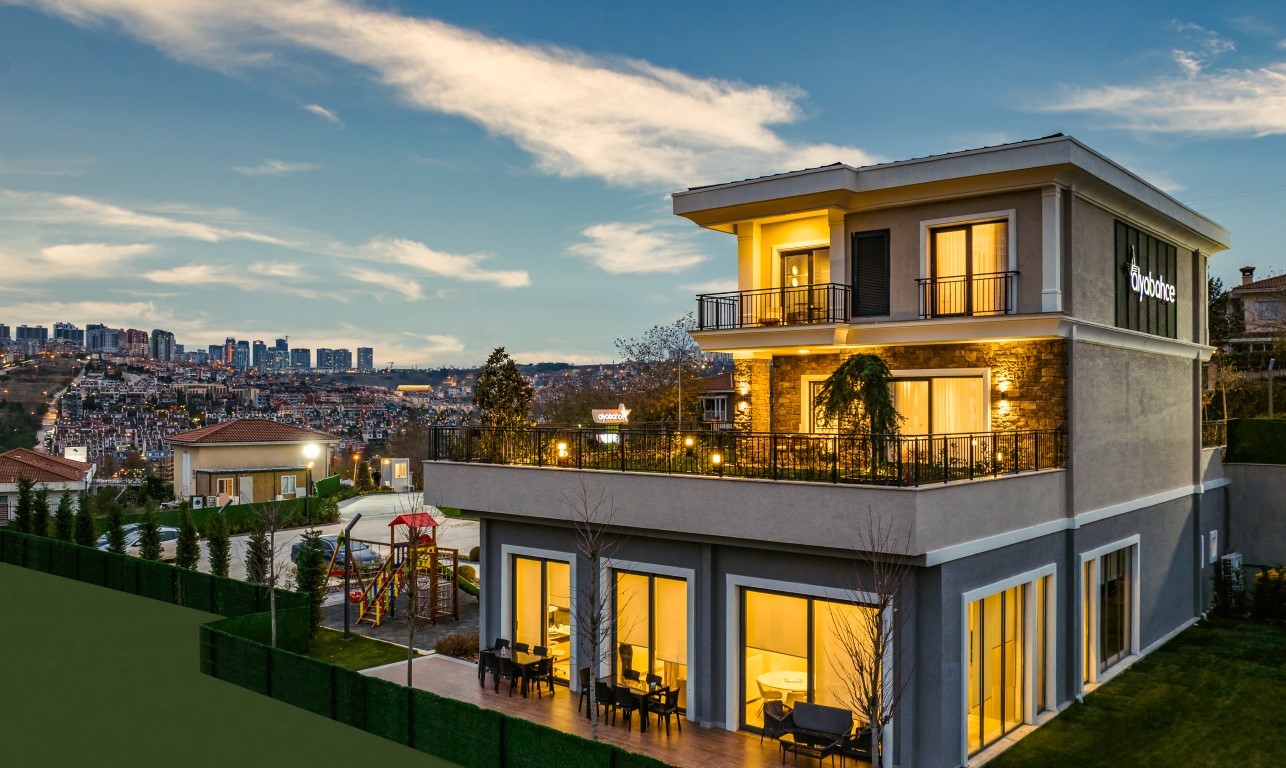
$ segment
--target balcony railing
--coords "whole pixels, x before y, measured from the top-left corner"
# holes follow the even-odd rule
[[[765,289],[698,295],[698,330],[717,330],[844,322],[848,320],[850,288],[844,284],[828,283],[803,286]]]
[[[1202,448],[1223,447],[1227,445],[1227,437],[1226,422],[1222,421],[1204,421],[1202,424]]]
[[[664,430],[462,426],[430,428],[428,460],[550,467],[891,486],[915,486],[1042,470],[1064,466],[1064,440],[1060,430],[1000,432],[934,436],[838,435],[726,432],[677,432]]]
[[[1017,271],[1010,271],[967,276],[921,278],[917,280],[920,287],[920,300],[919,313],[921,318],[960,316],[973,316],[1005,314],[1013,311]]]

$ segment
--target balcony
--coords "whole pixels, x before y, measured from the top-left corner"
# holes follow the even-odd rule
[[[1063,467],[1064,458],[1063,436],[1060,430],[1044,430],[925,436],[854,435],[724,432],[675,432],[662,430],[483,427],[431,427],[428,461],[440,461],[663,474],[678,474],[762,480],[909,487],[1032,472]]]
[[[1013,311],[1017,271],[1009,271],[966,276],[919,278],[919,317],[923,319],[941,317],[982,316],[1007,314]]]
[[[850,289],[847,285],[832,283],[801,286],[706,294],[697,296],[697,321],[699,330],[728,330],[798,325],[812,325],[845,322],[849,318]]]

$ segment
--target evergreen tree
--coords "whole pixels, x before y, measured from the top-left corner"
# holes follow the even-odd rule
[[[123,510],[118,504],[107,505],[108,513],[107,535],[108,551],[116,553],[125,553],[125,535],[123,525]]]
[[[49,492],[47,488],[41,487],[35,492],[31,517],[31,533],[44,537],[49,536],[50,520],[50,510],[48,504]]]
[[[328,578],[327,570],[327,562],[323,555],[320,530],[312,529],[303,534],[301,547],[296,562],[296,590],[310,595],[310,631],[314,635],[320,626],[322,619],[322,603],[325,597]]]
[[[196,571],[200,557],[199,534],[192,520],[187,506],[183,505],[180,510],[179,534],[176,545],[176,563],[179,567]]]
[[[269,567],[271,555],[270,548],[266,531],[261,526],[256,526],[249,536],[245,555],[246,581],[257,584],[267,584],[269,577]]]
[[[160,561],[162,557],[162,547],[156,511],[149,506],[145,510],[143,518],[140,524],[139,535],[139,541],[140,555],[143,559],[153,561]]]
[[[17,481],[18,498],[13,517],[11,527],[21,533],[32,533],[32,515],[34,504],[34,481],[21,477]]]
[[[374,488],[369,466],[365,461],[358,464],[357,473],[357,479],[356,483],[358,491],[365,491]]]
[[[488,426],[523,426],[530,424],[530,414],[534,393],[532,385],[520,372],[515,361],[508,355],[503,347],[497,347],[491,354],[479,373],[475,384],[473,404],[480,422]]]
[[[74,522],[73,540],[78,545],[90,547],[94,546],[96,541],[96,534],[94,517],[91,507],[89,494],[82,492],[79,496],[78,507]]]
[[[58,504],[54,519],[54,529],[55,537],[64,541],[72,541],[73,514],[70,494],[64,493]]]
[[[229,571],[230,559],[230,539],[228,527],[222,513],[216,513],[211,519],[207,529],[207,545],[209,556],[211,573],[217,576],[226,577]]]

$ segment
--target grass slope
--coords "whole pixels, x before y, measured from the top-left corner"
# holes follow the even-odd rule
[[[1250,623],[1205,623],[1189,629],[1086,698],[1084,705],[1074,705],[989,764],[989,768],[1088,768],[1128,766],[1157,766],[1266,768],[1286,765],[1286,628]]]
[[[406,648],[381,641],[354,634],[345,641],[342,631],[321,628],[312,640],[308,656],[355,671],[398,662],[405,662],[407,658]]]
[[[352,764],[449,768],[452,764],[200,674],[197,627],[215,616],[8,565],[0,566],[0,764],[16,766],[182,766],[194,768],[281,768],[285,766]]]

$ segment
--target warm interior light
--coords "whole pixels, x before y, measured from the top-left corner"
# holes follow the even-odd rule
[[[807,349],[797,349],[797,354],[809,354],[811,350]]]
[[[566,442],[558,442],[556,446],[558,458],[567,458],[568,454],[568,446]]]
[[[797,275],[799,274],[798,267],[796,266],[792,266],[791,269],[791,274],[793,275]]]

